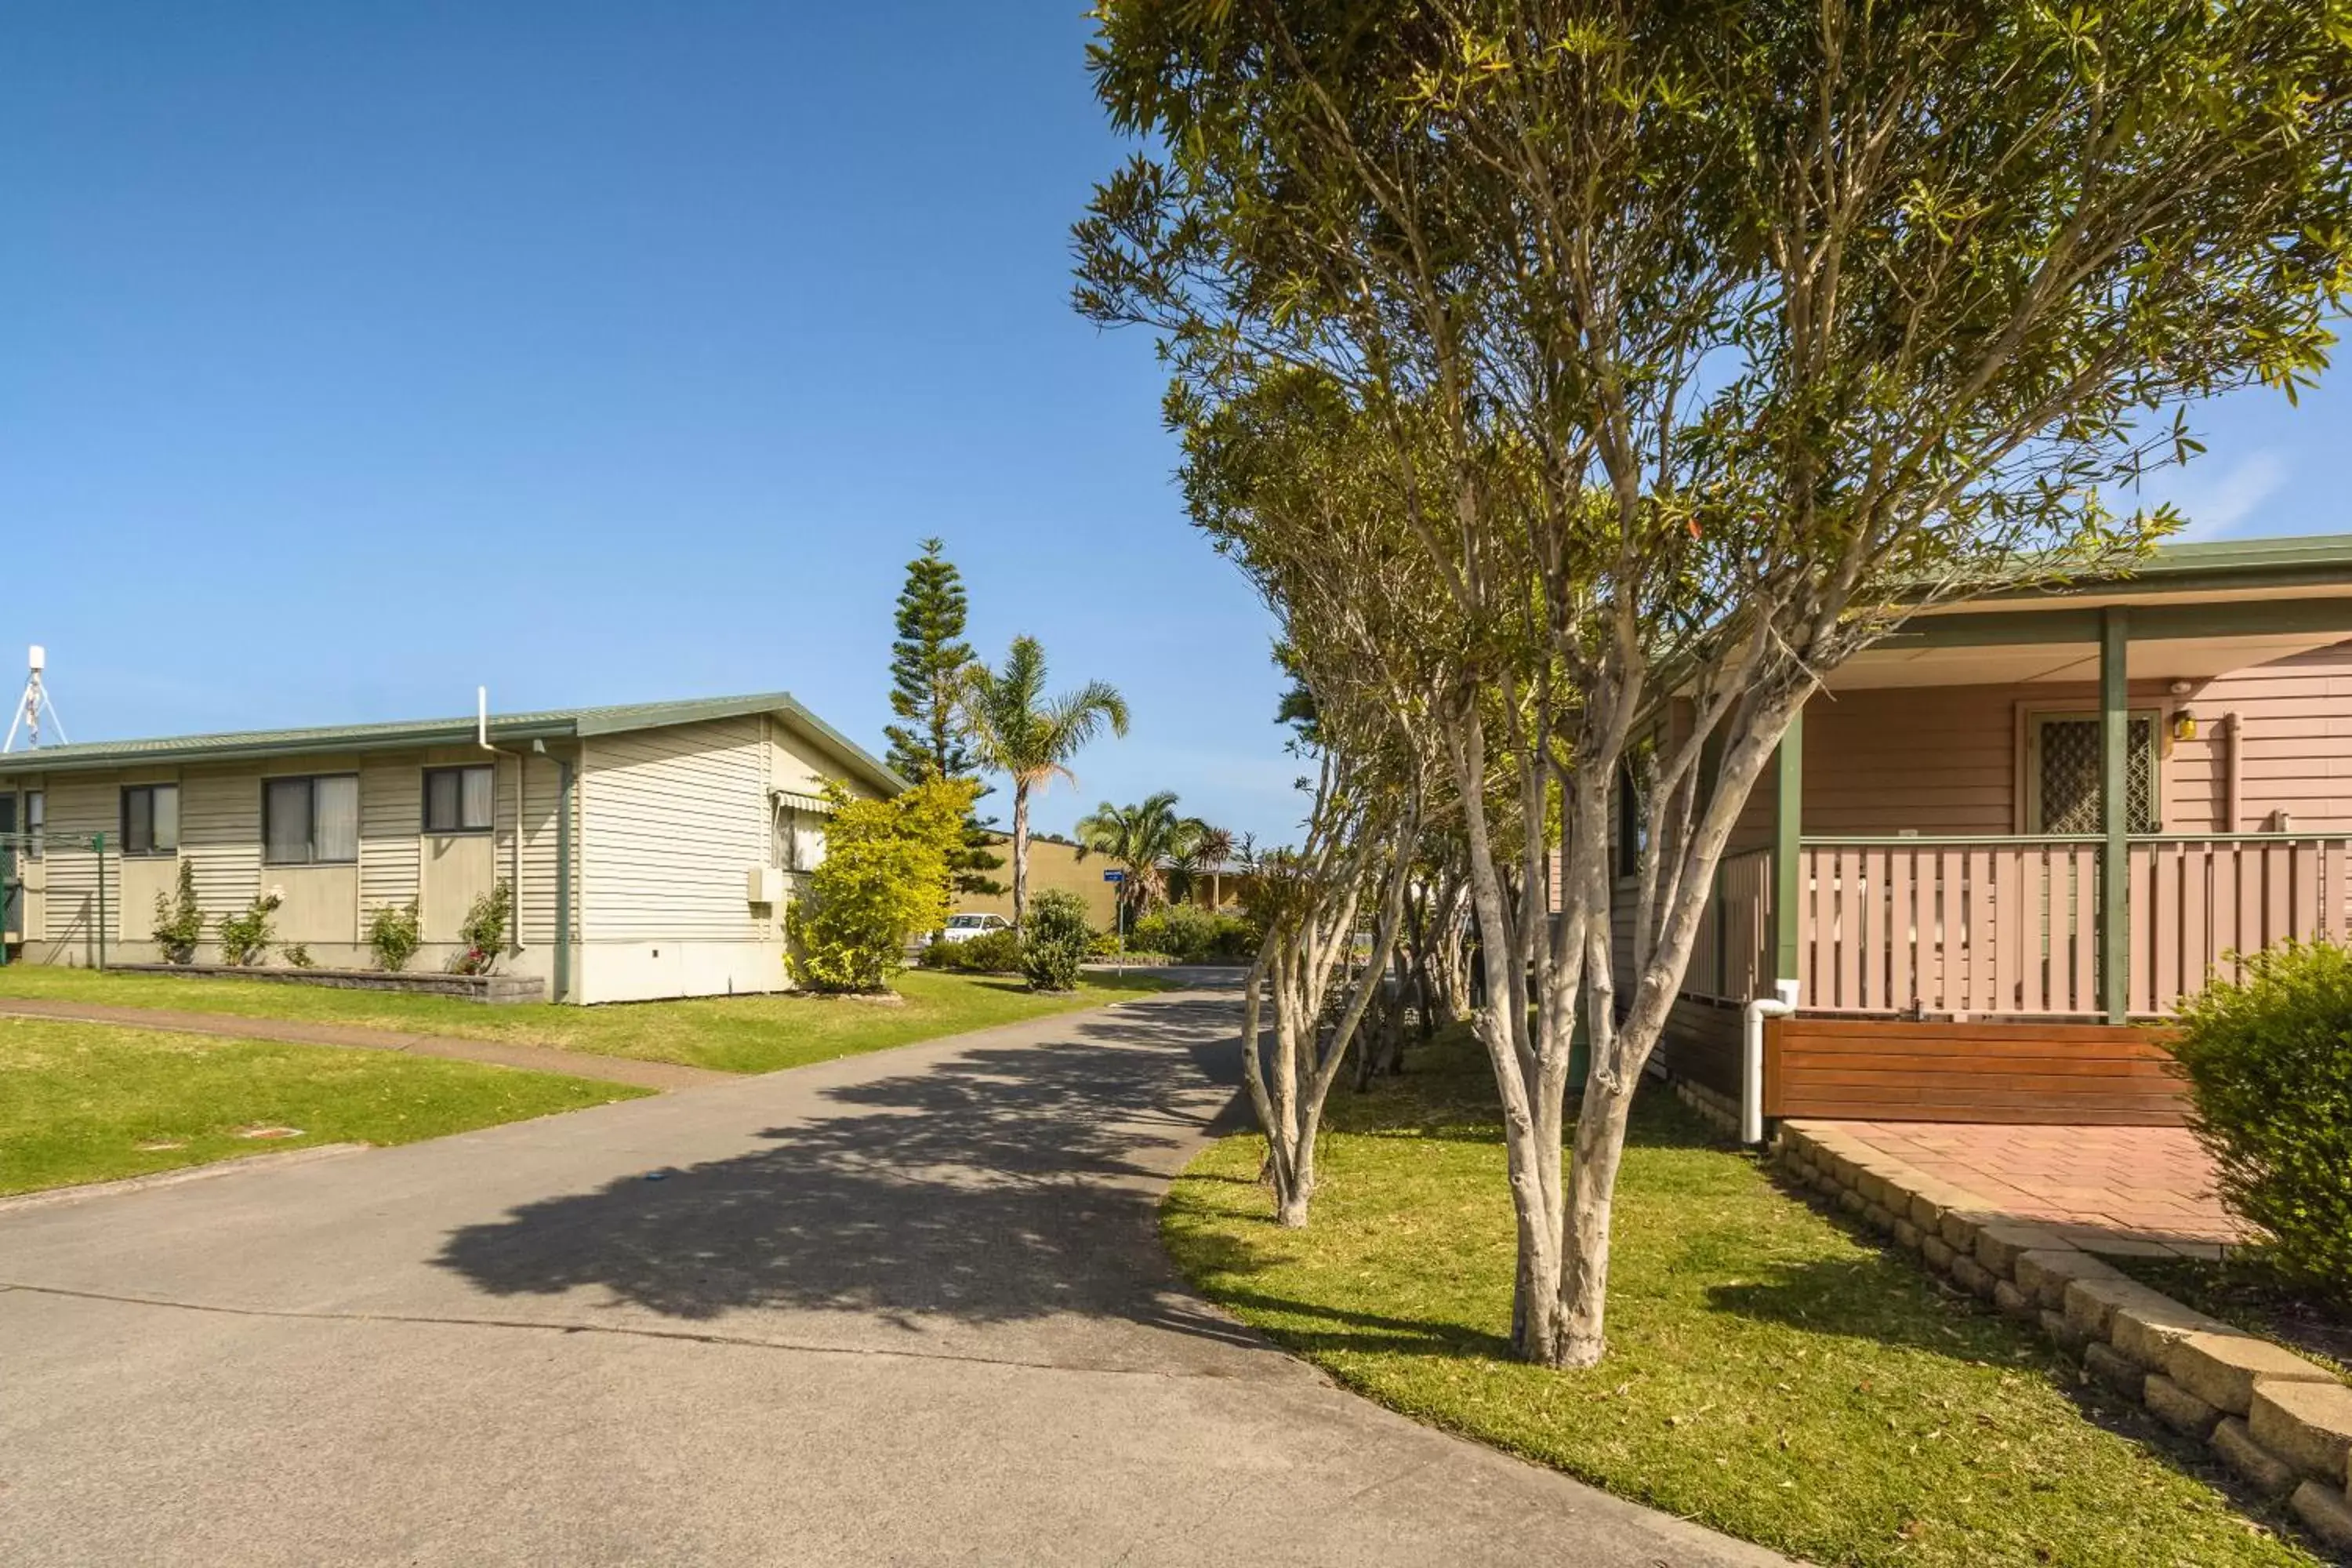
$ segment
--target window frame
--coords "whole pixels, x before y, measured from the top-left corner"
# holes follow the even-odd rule
[[[360,835],[354,830],[352,854],[346,858],[327,858],[318,855],[318,784],[326,780],[347,779],[352,781],[355,801],[359,784],[359,773],[348,770],[310,774],[267,774],[260,780],[260,847],[262,865],[271,867],[334,866],[357,865]],[[273,786],[299,784],[309,785],[306,832],[308,857],[300,860],[275,858],[271,850],[271,797]]]
[[[152,781],[119,785],[118,810],[118,851],[123,858],[175,858],[179,853],[182,836],[179,796],[180,785],[177,781]],[[171,791],[173,806],[172,844],[159,848],[154,843],[154,793],[160,791]],[[147,846],[140,848],[132,845],[131,800],[134,795],[147,795]]]
[[[426,837],[440,837],[488,836],[496,832],[497,803],[496,799],[497,772],[495,763],[435,765],[423,768],[420,790],[420,834]],[[436,775],[457,775],[457,808],[461,826],[451,827],[435,827],[432,817],[432,784]],[[474,771],[488,774],[490,779],[488,819],[478,826],[463,826],[465,795],[464,775]]]
[[[1641,856],[1646,849],[1647,825],[1631,759],[1621,759],[1612,784],[1610,804],[1612,834],[1609,852],[1612,883],[1622,884],[1639,880]],[[1561,889],[1552,889],[1555,907],[1560,902]]]

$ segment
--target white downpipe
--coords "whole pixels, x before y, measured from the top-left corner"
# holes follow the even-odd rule
[[[512,926],[508,942],[511,952],[522,952],[522,839],[527,760],[520,752],[509,753],[489,740],[487,685],[478,687],[478,747],[493,754],[492,839],[496,838],[498,755],[513,754],[517,760],[514,826],[509,844],[509,878],[512,903]],[[492,859],[495,877],[495,847]]]
[[[1799,981],[1783,978],[1775,982],[1776,996],[1751,998],[1743,1008],[1740,1140],[1746,1145],[1760,1144],[1764,1138],[1763,1095],[1763,1026],[1765,1018],[1791,1016],[1798,1009]]]

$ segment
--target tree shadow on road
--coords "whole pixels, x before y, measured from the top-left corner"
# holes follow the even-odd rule
[[[853,1312],[910,1327],[926,1319],[991,1324],[1067,1312],[1119,1318],[1242,1343],[1250,1336],[1185,1294],[1155,1240],[1160,1185],[1202,1131],[1230,1119],[1238,1060],[1230,1005],[1175,1001],[1138,1012],[1107,1012],[1068,1020],[1060,1042],[976,1047],[925,1068],[824,1090],[828,1108],[803,1121],[766,1131],[771,1148],[526,1205],[498,1221],[455,1231],[436,1261],[495,1296],[551,1295],[600,1285],[620,1300],[677,1320],[703,1321],[749,1308]]]

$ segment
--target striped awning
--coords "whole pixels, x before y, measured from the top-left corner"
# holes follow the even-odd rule
[[[775,800],[785,808],[797,812],[813,815],[830,816],[834,809],[831,803],[822,796],[791,790],[776,790],[772,792]]]

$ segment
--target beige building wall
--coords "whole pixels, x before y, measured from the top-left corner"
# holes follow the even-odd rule
[[[595,737],[584,744],[579,804],[582,849],[578,984],[583,1002],[772,991],[790,987],[783,938],[790,900],[823,855],[822,818],[779,797],[816,795],[826,779],[844,775],[818,742],[770,713]],[[749,896],[752,872],[774,868],[780,900],[754,903]],[[853,782],[852,792],[870,797],[876,791]]]
[[[1114,863],[1097,855],[1078,860],[1076,847],[1069,842],[1032,837],[1030,843],[1028,887],[1032,897],[1046,888],[1075,891],[1086,903],[1089,923],[1097,930],[1111,930],[1116,917],[1115,886],[1104,880],[1101,873]],[[1004,863],[987,876],[1007,890],[995,896],[957,894],[952,906],[957,912],[997,913],[1010,919],[1013,911],[1011,892],[1013,871],[1010,835],[996,836],[990,847]]]
[[[456,746],[412,751],[0,779],[0,788],[43,788],[47,797],[47,848],[40,866],[37,910],[29,913],[26,955],[37,962],[87,965],[98,962],[99,858],[87,847],[93,835],[105,834],[106,945],[110,960],[155,963],[163,955],[152,938],[156,896],[172,894],[182,862],[187,863],[208,928],[269,890],[282,900],[271,921],[275,944],[304,944],[315,963],[327,967],[373,967],[364,932],[375,909],[420,900],[427,944],[412,961],[411,969],[437,969],[457,952],[457,928],[476,898],[520,871],[524,910],[538,912],[537,931],[526,926],[505,966],[513,972],[545,974],[552,934],[554,863],[553,762],[538,756],[530,763],[545,782],[546,809],[516,850],[520,758]],[[262,857],[262,794],[266,779],[355,773],[360,780],[360,843],[355,864],[267,865]],[[422,833],[422,776],[427,767],[486,763],[499,773],[493,833],[427,837]],[[181,840],[176,855],[126,857],[120,852],[121,792],[127,784],[176,783],[181,792]],[[209,935],[198,947],[199,962],[217,961],[218,944]]]
[[[580,784],[582,837],[581,948],[577,972],[582,1001],[781,990],[789,983],[782,963],[782,903],[753,904],[748,897],[751,869],[773,864],[769,794],[775,753],[764,715],[747,716],[595,738],[585,743]]]

